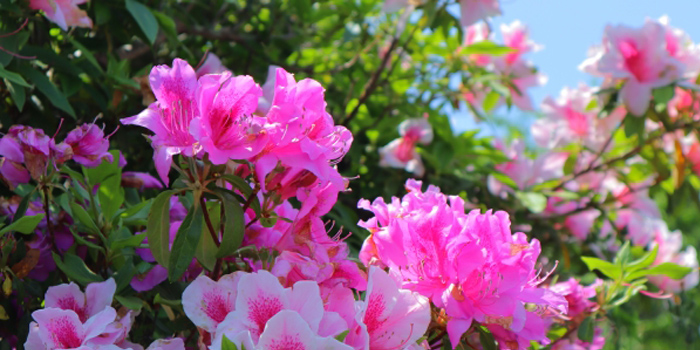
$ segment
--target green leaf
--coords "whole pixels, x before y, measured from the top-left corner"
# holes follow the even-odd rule
[[[588,343],[592,342],[593,336],[594,336],[595,326],[594,322],[593,317],[586,317],[579,326],[577,334],[579,339],[583,341]]]
[[[169,211],[170,209],[170,198],[178,191],[174,190],[170,190],[161,193],[153,200],[150,211],[148,216],[147,227],[148,244],[154,258],[160,265],[168,266],[169,256],[170,258],[169,241],[170,219]]]
[[[636,135],[640,135],[640,139],[643,135],[645,124],[645,120],[644,116],[636,116],[630,113],[628,113],[624,120],[624,128],[625,136],[630,137]]]
[[[630,242],[626,241],[617,253],[613,261],[616,264],[623,267],[626,265],[630,258]]]
[[[0,66],[0,78],[7,79],[7,80],[20,86],[27,87],[31,87],[31,85],[25,81],[25,80],[21,75],[17,73],[11,72]]]
[[[56,264],[68,277],[82,285],[86,285],[93,282],[100,282],[104,280],[88,268],[83,259],[73,254],[69,253],[64,254],[63,261],[57,253],[52,252],[53,257]]]
[[[482,54],[495,56],[499,56],[514,52],[516,51],[510,47],[498,45],[490,41],[486,40],[464,47],[460,52],[460,54],[468,55],[475,54]]]
[[[135,0],[126,0],[126,7],[152,45],[155,43],[158,31],[158,23],[154,15],[148,7]]]
[[[29,234],[33,233],[36,227],[41,221],[45,215],[44,213],[42,213],[32,216],[23,216],[10,224],[0,229],[0,237],[7,233],[12,231],[16,231],[25,234]]]
[[[491,111],[495,108],[499,101],[501,97],[498,93],[494,91],[490,91],[485,98],[482,104],[483,111],[487,113]]]
[[[495,340],[493,336],[493,334],[488,331],[482,326],[477,328],[479,332],[479,340],[484,350],[497,350],[498,348]]]
[[[133,257],[129,256],[125,260],[121,267],[112,275],[117,285],[116,291],[119,292],[128,286],[133,278],[137,272],[133,262]]]
[[[95,180],[95,174],[100,174],[99,187],[97,192],[103,215],[107,220],[111,220],[124,202],[124,190],[121,184],[121,167],[119,167],[120,152],[115,150],[110,152],[114,158],[112,162],[103,161],[99,166],[88,170],[88,175],[92,185],[96,185]]]
[[[626,266],[626,272],[632,272],[651,266],[656,259],[658,252],[658,246],[654,246],[653,250],[647,253],[640,258],[632,262]]]
[[[622,271],[621,267],[611,263],[607,261],[596,258],[590,257],[581,257],[583,261],[591,271],[598,270],[605,275],[613,279],[618,279],[621,277]]]
[[[52,105],[68,114],[75,119],[76,118],[76,114],[65,95],[53,84],[45,74],[28,67],[22,67],[21,74],[33,82],[38,90],[48,98]]]
[[[222,339],[222,341],[221,350],[238,350],[237,346],[230,340],[224,335]]]
[[[564,174],[567,175],[572,174],[574,171],[575,167],[577,163],[578,156],[578,152],[572,152],[566,160],[563,169]]]
[[[128,308],[129,309],[138,311],[139,309],[140,311],[144,304],[144,301],[139,298],[135,296],[123,296],[115,295],[115,299],[122,305]]]
[[[672,279],[678,280],[682,279],[687,275],[692,272],[692,268],[688,267],[681,266],[670,262],[666,262],[653,267],[649,269],[637,271],[631,274],[627,278],[627,280],[632,280],[650,275],[664,275]]]
[[[518,188],[518,186],[516,182],[509,177],[509,176],[499,172],[492,172],[490,175],[500,182],[514,189]]]
[[[8,79],[3,79],[3,81],[7,87],[9,91],[13,101],[19,111],[22,112],[24,105],[26,101],[26,93],[25,88],[18,84],[10,82]]]
[[[652,94],[655,102],[666,105],[674,96],[675,92],[675,85],[668,85],[663,87],[657,88],[652,90]]]
[[[543,194],[535,192],[528,192],[516,191],[515,194],[516,196],[527,209],[531,212],[536,214],[542,212],[546,208],[547,202],[547,198]]]
[[[344,331],[336,336],[335,335],[335,339],[339,341],[340,342],[344,342],[345,339],[349,333],[349,330],[346,330]]]
[[[182,275],[190,264],[195,255],[196,248],[203,230],[203,214],[201,206],[195,204],[195,207],[190,209],[187,215],[179,228],[173,244],[168,266],[169,280],[173,282],[178,280]]]
[[[95,57],[92,52],[72,37],[70,37],[69,40],[74,46],[76,49],[80,51],[82,57],[85,57],[100,73],[104,74],[104,71]]]
[[[86,210],[81,206],[75,202],[70,202],[70,206],[73,217],[75,218],[93,234],[97,235],[101,235],[101,231],[94,221],[90,216]]]
[[[157,20],[159,24],[161,29],[165,32],[170,40],[177,40],[177,35],[176,24],[174,20],[170,17],[162,12],[156,11],[152,11]]]
[[[139,233],[141,234],[136,234],[130,237],[130,238],[113,241],[110,245],[110,250],[117,250],[125,248],[133,247],[137,247],[143,242],[146,237],[146,233]]]
[[[216,255],[217,258],[221,258],[232,254],[239,248],[242,243],[245,229],[244,214],[241,205],[234,196],[224,191],[217,191],[217,195],[221,198],[224,209],[224,230],[221,244]]]
[[[195,255],[200,264],[210,271],[214,270],[216,263],[218,249],[207,226],[205,225],[203,232],[200,238]],[[206,204],[212,226],[217,229],[220,227],[220,218],[221,206],[219,202],[215,201],[208,201]]]

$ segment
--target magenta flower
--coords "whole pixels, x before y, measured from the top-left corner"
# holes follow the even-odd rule
[[[52,151],[52,145],[55,146],[53,140],[44,134],[43,130],[20,125],[15,125],[10,128],[8,133],[0,141],[0,155],[4,155],[3,170],[2,175],[11,183],[19,183],[26,178],[27,169],[32,178],[37,180],[45,173]],[[26,170],[22,171],[22,165]]]
[[[101,164],[103,160],[113,161],[113,156],[108,152],[109,144],[108,140],[104,135],[103,130],[92,123],[88,123],[79,126],[68,134],[64,142],[72,148],[73,159],[80,164],[87,167],[95,167]]]
[[[276,70],[274,94],[270,108],[266,116],[266,129],[269,133],[269,141],[263,151],[254,159],[256,175],[266,191],[275,191],[288,194],[281,196],[283,200],[296,193],[297,188],[316,185],[318,180],[323,184],[331,182],[338,188],[345,188],[345,181],[334,166],[347,152],[352,142],[352,135],[346,128],[334,125],[333,119],[326,111],[326,103],[324,99],[324,89],[317,81],[306,79],[296,82],[293,76],[280,67]],[[266,182],[266,177],[273,172],[275,173]]]
[[[509,216],[504,212],[482,214],[477,210],[465,214],[465,202],[457,196],[448,197],[431,185],[426,192],[421,191],[421,182],[410,180],[405,184],[409,193],[401,199],[393,198],[391,204],[386,204],[380,197],[371,204],[365,200],[360,201],[359,207],[373,212],[375,217],[359,224],[369,230],[371,234],[363,245],[360,257],[365,264],[375,261],[387,266],[392,274],[401,281],[401,286],[426,296],[438,307],[444,307],[450,319],[447,325],[452,344],[457,344],[461,336],[475,320],[487,326],[501,327],[526,340],[546,341],[544,315],[525,310],[525,304],[534,304],[540,310],[554,309],[566,312],[566,300],[548,289],[537,287],[541,283],[534,266],[541,250],[538,240],[528,241],[524,233],[511,234]]]
[[[134,276],[130,282],[130,285],[135,291],[140,292],[152,290],[155,287],[166,280],[167,280],[168,274],[167,269],[160,265],[154,265],[147,271],[145,273]]]
[[[61,28],[67,32],[68,27],[77,27],[92,28],[92,22],[85,11],[82,10],[77,6],[88,2],[88,0],[30,0],[29,3],[30,8],[43,11],[46,17],[51,21],[55,23]]]
[[[194,156],[198,151],[196,141],[190,133],[190,126],[193,120],[199,116],[195,95],[198,86],[195,71],[186,61],[179,59],[174,59],[172,68],[164,65],[153,67],[149,79],[156,101],[138,115],[123,119],[121,123],[142,126],[152,131],[155,135],[151,138],[154,151],[154,160],[157,172],[166,185],[169,183],[168,175],[172,162],[172,156],[179,154]]]
[[[583,286],[576,278],[571,278],[567,281],[558,283],[550,287],[551,290],[565,298],[568,304],[568,311],[567,316],[573,318],[584,313],[589,313],[597,310],[598,304],[590,299],[595,297],[597,293],[596,288],[602,285],[603,281],[597,278],[595,282],[588,286]]]
[[[204,75],[209,74],[222,74],[230,71],[221,63],[220,58],[216,55],[210,52],[207,56],[204,62],[200,67],[196,69],[196,74],[198,78]]]
[[[405,289],[400,289],[396,282],[385,272],[375,266],[370,267],[368,286],[364,300],[357,303],[356,323],[350,330],[345,342],[357,350],[382,349],[404,349],[416,343],[424,334],[431,320],[430,304],[427,298]]]
[[[200,78],[196,96],[200,116],[191,124],[190,131],[214,164],[222,164],[231,159],[246,159],[254,156],[261,151],[265,144],[262,118],[252,116],[257,107],[258,100],[262,93],[261,88],[248,76],[231,77],[230,73],[225,73],[221,75],[206,75]]]
[[[158,179],[147,173],[141,172],[128,172],[122,172],[122,181],[125,185],[125,187],[135,187],[141,190],[152,188],[159,189],[163,189],[163,184]],[[125,184],[129,184],[128,186]]]

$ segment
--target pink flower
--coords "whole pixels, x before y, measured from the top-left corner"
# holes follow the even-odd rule
[[[276,191],[283,201],[296,193],[298,188],[330,183],[340,190],[345,188],[345,181],[334,166],[347,152],[352,142],[352,135],[346,128],[334,125],[332,117],[327,113],[323,87],[315,80],[307,79],[296,82],[293,76],[279,67],[276,72],[274,94],[270,108],[266,116],[266,130],[270,133],[267,145],[254,160],[256,174],[265,191]]]
[[[218,281],[212,281],[209,277],[202,275],[198,276],[185,290],[182,298],[183,308],[187,316],[196,326],[205,330],[208,332],[213,333],[221,322],[223,322],[227,315],[235,309],[235,305],[241,273],[235,273],[222,276]]]
[[[174,59],[172,68],[165,65],[156,66],[151,71],[149,79],[156,101],[138,115],[122,119],[122,124],[131,124],[144,127],[152,131],[155,135],[151,138],[154,151],[154,160],[157,172],[166,185],[169,183],[168,175],[172,162],[172,156],[178,154],[189,156],[195,155],[198,151],[195,138],[190,134],[190,126],[195,118],[199,116],[199,112],[197,108],[196,91],[198,86],[196,75],[193,68],[185,61],[180,59]]]
[[[596,310],[598,308],[598,304],[590,299],[595,297],[597,293],[596,288],[602,285],[603,281],[598,279],[591,285],[584,287],[575,278],[571,278],[567,281],[558,283],[550,287],[551,290],[560,295],[565,297],[568,304],[568,316],[572,318],[584,313],[589,313]]]
[[[46,17],[51,21],[55,23],[61,28],[67,32],[68,27],[77,27],[92,28],[92,22],[85,11],[82,10],[77,6],[88,2],[88,0],[30,0],[29,5],[31,9],[44,11]]]
[[[687,73],[684,63],[673,57],[673,53],[681,55],[678,39],[669,28],[656,21],[647,20],[640,30],[621,25],[606,27],[602,46],[592,51],[590,57],[580,65],[580,69],[591,74],[626,81],[620,92],[620,96],[627,109],[634,115],[640,116],[645,113],[652,97],[651,93],[654,88],[665,86],[682,77]]]
[[[562,152],[549,152],[539,155],[534,159],[528,156],[525,152],[525,146],[522,140],[514,140],[512,144],[508,147],[497,141],[496,148],[502,149],[507,157],[512,160],[495,166],[496,169],[506,175],[514,181],[518,189],[523,190],[527,189],[537,184],[563,176],[563,167],[565,162],[568,157],[568,153]],[[512,192],[511,188],[506,186],[497,180],[494,176],[489,176],[487,184],[490,192],[503,197]]]
[[[481,20],[501,14],[499,0],[460,0],[461,11],[460,22],[463,27],[469,26]]]
[[[487,326],[499,326],[527,340],[546,341],[543,316],[527,311],[524,304],[532,303],[542,310],[551,308],[566,312],[566,303],[563,297],[537,285],[542,282],[535,269],[536,260],[540,253],[540,246],[537,240],[528,241],[524,233],[511,234],[509,216],[504,212],[482,214],[477,210],[465,214],[463,200],[455,196],[447,197],[432,185],[423,193],[420,182],[410,180],[405,184],[409,193],[401,199],[393,198],[391,204],[386,204],[380,197],[371,204],[365,200],[361,200],[358,207],[374,212],[375,217],[359,224],[371,232],[359,255],[364,263],[381,263],[401,282],[401,286],[426,296],[438,307],[444,307],[450,319],[447,330],[452,344],[457,344],[461,336],[475,320]]]
[[[464,36],[464,46],[466,47],[476,43],[491,39],[492,35],[487,24],[483,22],[479,22],[466,28]],[[469,60],[478,66],[482,67],[486,67],[491,61],[491,56],[489,55],[473,54],[469,56]],[[462,49],[460,48],[458,52]]]
[[[431,320],[430,305],[428,299],[418,294],[405,289],[400,289],[396,282],[385,272],[375,266],[370,267],[368,286],[364,301],[357,302],[356,324],[350,330],[344,342],[357,350],[382,349],[404,349],[414,344],[424,335]]]
[[[433,131],[431,126],[426,118],[416,118],[403,121],[399,126],[399,133],[401,137],[391,142],[378,150],[381,158],[380,162],[380,166],[385,166],[397,168],[404,168],[406,171],[414,173],[419,177],[423,176],[425,170],[421,159],[415,148],[416,144],[419,143],[426,145],[432,141],[433,137]]]
[[[113,345],[114,338],[102,336],[114,321],[117,315],[113,308],[108,307],[89,318],[85,323],[81,322],[78,316],[74,311],[55,308],[47,308],[35,311],[32,315],[34,321],[30,325],[30,332],[27,340],[24,345],[26,350],[79,349],[83,350],[99,348],[99,349],[114,350],[119,348]]]
[[[28,170],[33,179],[38,180],[46,171],[52,156],[63,159],[65,155],[57,153],[64,148],[58,148],[53,140],[46,135],[43,130],[20,125],[15,125],[10,128],[8,133],[0,141],[0,154],[6,158],[3,164],[3,177],[7,178],[10,183],[26,179],[26,175],[25,171]],[[22,171],[22,163],[27,170]]]
[[[240,76],[232,77],[229,72],[221,75],[206,75],[200,78],[196,96],[199,111],[199,115],[190,126],[190,132],[201,145],[204,151],[208,153],[210,161],[215,164],[223,164],[230,159],[246,159],[256,155],[265,145],[266,139],[263,132],[262,119],[252,116],[257,107],[258,98],[262,95],[262,89],[248,76]]]
[[[509,53],[503,56],[503,58],[508,65],[512,65],[521,60],[521,56],[525,53],[539,51],[542,46],[537,44],[529,38],[528,28],[518,20],[517,20],[509,24],[501,24],[500,28],[501,30],[505,46],[515,50],[515,52]]]
[[[153,265],[149,270],[144,273],[135,275],[130,282],[130,286],[137,292],[142,292],[151,290],[158,285],[163,282],[167,279],[168,275],[167,269],[160,265]]]
[[[163,185],[158,179],[147,173],[141,172],[122,172],[122,182],[125,187],[135,187],[141,190],[152,188],[159,189],[163,189]]]
[[[569,339],[564,339],[553,346],[551,350],[599,350],[603,349],[606,340],[603,335],[603,331],[599,327],[595,327],[594,336],[591,343],[585,342],[577,338],[573,340]]]
[[[116,282],[111,278],[104,282],[92,283],[87,286],[84,294],[75,283],[65,284],[49,287],[45,296],[45,308],[55,308],[74,311],[81,322],[86,322],[87,319],[95,315],[111,305],[114,294],[116,290]]]
[[[665,35],[666,49],[669,55],[683,64],[685,76],[694,79],[700,71],[700,45],[695,44],[692,40],[689,35],[679,28],[675,28],[669,25],[670,20],[669,20],[668,16],[662,16],[658,21],[665,29]]]
[[[542,111],[545,117],[536,121],[531,128],[534,139],[540,146],[551,149],[565,146],[574,143],[579,143],[594,150],[599,150],[618,126],[625,114],[624,109],[619,108],[610,114],[602,118],[598,118],[601,109],[596,102],[596,90],[581,83],[577,89],[573,89],[566,87],[562,90],[559,97],[555,100],[548,96],[542,104]],[[594,108],[590,108],[591,103],[596,103]]]
[[[87,167],[95,167],[101,164],[103,160],[113,161],[112,155],[108,152],[109,142],[105,137],[102,129],[91,123],[87,123],[79,126],[68,134],[64,142],[72,148],[73,159],[80,164]]]
[[[156,340],[150,344],[146,350],[185,350],[184,341],[180,338],[174,338],[170,339],[160,339]]]
[[[272,327],[270,323],[276,315],[289,313],[298,315],[291,317],[297,320],[296,324],[304,326],[308,334],[317,335],[313,337],[333,337],[347,328],[346,322],[335,313],[325,311],[323,301],[320,296],[318,284],[311,281],[301,281],[294,284],[292,288],[283,288],[276,277],[267,271],[261,270],[254,273],[242,275],[239,279],[237,293],[235,297],[235,309],[217,326],[212,347],[218,349],[224,336],[233,341],[247,339],[248,344],[246,348],[259,348],[270,349],[263,346],[277,337],[281,327]],[[342,323],[336,327],[326,324],[320,327],[323,320]],[[333,334],[324,334],[323,329],[333,330]],[[269,334],[268,330],[273,331],[274,336]],[[304,349],[309,347],[300,347]]]
[[[217,74],[230,73],[230,71],[221,63],[220,58],[216,55],[210,52],[208,53],[204,62],[200,67],[196,69],[196,74],[198,78],[204,75],[209,74]]]

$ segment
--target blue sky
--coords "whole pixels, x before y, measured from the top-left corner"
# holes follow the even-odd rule
[[[575,86],[582,82],[590,83],[594,81],[590,76],[579,71],[577,67],[586,57],[586,52],[590,46],[600,43],[606,24],[624,24],[637,27],[642,25],[646,17],[657,18],[668,14],[672,26],[680,28],[687,32],[695,42],[700,42],[700,0],[501,0],[503,16],[492,19],[493,28],[497,28],[502,23],[509,23],[518,19],[529,27],[531,38],[536,42],[544,46],[545,49],[527,56],[549,78],[545,86],[531,89],[530,93],[536,106],[548,95],[556,96],[563,86]],[[481,127],[483,135],[499,134],[497,129],[475,122],[467,110],[463,109],[452,116],[456,132]],[[509,119],[522,120],[526,125],[533,116],[523,116],[521,112],[514,111],[508,114]]]

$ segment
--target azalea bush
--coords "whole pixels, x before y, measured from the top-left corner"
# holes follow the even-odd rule
[[[580,66],[597,84],[563,88],[559,96],[533,102],[527,91],[547,79],[528,58],[541,49],[519,21],[496,28],[490,19],[502,12],[498,0],[276,1],[0,0],[0,69],[2,104],[0,231],[0,349],[59,349],[210,350],[275,349],[540,349],[563,350],[693,348],[700,342],[697,302],[700,189],[700,46],[667,19],[641,19],[638,26],[608,26]],[[450,118],[460,108],[479,121],[493,122],[506,113],[539,117],[527,130],[505,124],[505,138],[479,137],[478,130],[455,133]]]

